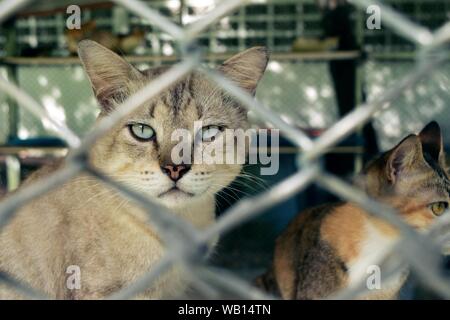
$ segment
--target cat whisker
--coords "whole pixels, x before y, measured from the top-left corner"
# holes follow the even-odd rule
[[[239,199],[238,195],[235,193],[241,193],[245,195],[243,196],[250,196],[252,195],[244,191],[228,186],[226,186],[218,184],[213,184],[212,186],[218,187],[222,189],[220,191],[224,192],[233,197],[234,200],[238,201]],[[232,192],[232,194],[228,193],[231,192]]]
[[[249,186],[242,181],[239,181],[239,178],[245,179],[255,184],[264,190],[266,190],[268,187],[267,183],[262,179],[258,177],[247,174],[239,174],[234,182],[238,183],[242,183],[244,185]],[[218,175],[220,175],[224,177],[235,177],[235,175],[223,173],[218,173]]]
[[[208,195],[220,197],[222,199],[226,202],[227,202],[227,204],[231,206],[232,204],[229,199],[228,199],[223,195],[219,193],[221,192],[214,193],[216,192],[213,192],[208,189],[206,189],[208,190],[204,192],[208,194]],[[218,203],[218,201],[216,197],[215,200],[216,206]]]

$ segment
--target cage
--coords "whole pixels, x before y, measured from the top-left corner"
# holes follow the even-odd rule
[[[402,242],[391,250],[413,265],[413,277],[401,294],[401,298],[450,297],[450,282],[441,258],[427,256],[436,253],[436,239],[423,239],[378,203],[352,185],[352,180],[377,153],[392,148],[406,135],[418,132],[429,121],[438,120],[443,133],[444,148],[448,150],[450,72],[448,55],[450,2],[443,0],[391,0],[381,3],[363,0],[345,1],[283,0],[218,1],[214,0],[65,1],[41,2],[2,0],[0,4],[0,121],[0,195],[17,190],[0,203],[0,226],[4,226],[21,206],[63,183],[83,170],[126,194],[130,198],[149,208],[152,221],[170,239],[168,253],[152,270],[137,281],[113,293],[113,298],[129,298],[142,290],[173,264],[182,264],[199,284],[194,294],[199,296],[259,298],[267,296],[255,288],[252,281],[271,266],[276,239],[299,212],[311,206],[338,200],[355,202],[399,228],[405,240],[411,242],[410,249]],[[130,190],[89,167],[85,155],[96,139],[112,128],[112,122],[91,131],[100,110],[88,79],[74,48],[81,39],[94,39],[119,53],[138,69],[174,65],[173,74],[147,90],[147,100],[201,64],[214,68],[236,53],[254,46],[265,46],[271,51],[271,58],[253,99],[216,74],[207,74],[248,109],[251,126],[259,129],[280,130],[280,138],[276,153],[280,163],[278,173],[270,176],[260,175],[262,163],[246,165],[238,178],[216,195],[216,222],[207,229],[198,230],[154,207],[152,200]],[[39,185],[21,187],[22,182],[36,169],[67,157],[69,165]],[[221,235],[214,254],[204,263],[197,263],[195,259],[208,239]],[[77,9],[80,13],[79,27],[69,31],[69,19]],[[361,288],[352,288],[336,293],[336,297],[356,297]],[[381,25],[375,27],[370,25],[374,5],[380,12]],[[329,16],[335,6],[347,8],[344,16]],[[5,274],[4,278],[18,288],[24,285]],[[345,46],[341,30],[350,31]],[[448,226],[448,219],[434,228],[441,230]],[[137,108],[131,100],[122,102],[132,109]],[[34,295],[33,289],[21,287],[24,293]],[[191,243],[193,248],[189,253],[184,244]]]

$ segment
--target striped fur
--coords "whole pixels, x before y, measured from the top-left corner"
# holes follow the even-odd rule
[[[166,253],[165,245],[149,219],[148,208],[143,208],[89,175],[81,174],[46,194],[23,205],[0,233],[0,270],[57,299],[100,299],[132,283],[155,266]],[[230,129],[246,129],[248,125],[245,110],[229,97],[213,82],[200,73],[195,71],[144,103],[123,119],[111,130],[97,141],[89,155],[90,164],[105,174],[167,208],[173,213],[201,230],[214,222],[216,193],[229,185],[240,172],[242,164],[192,164],[186,174],[176,182],[177,188],[185,192],[165,193],[175,185],[163,170],[170,158],[173,145],[171,134],[177,129],[193,130],[195,121],[201,120],[206,125],[220,125]],[[132,94],[158,78],[169,67],[160,67],[142,71],[138,70],[116,54],[92,41],[85,40],[80,43],[79,54],[101,109],[99,119],[104,119]],[[268,55],[264,48],[252,48],[228,60],[219,70],[252,94],[267,65]],[[160,275],[150,287],[136,298],[171,298],[183,296],[190,278],[177,266]],[[156,135],[151,141],[140,141],[134,138],[129,129],[134,122],[151,126]],[[67,266],[78,265],[81,271],[81,288],[75,289],[67,287]],[[64,165],[64,161],[56,165],[44,167],[32,175],[24,184],[37,183]],[[17,293],[0,285],[0,298],[18,298]],[[245,72],[239,71],[241,65]]]

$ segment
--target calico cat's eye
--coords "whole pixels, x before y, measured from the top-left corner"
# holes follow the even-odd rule
[[[430,210],[432,211],[434,215],[439,216],[443,214],[447,209],[449,205],[447,202],[443,202],[442,201],[438,202],[432,203],[429,205]]]
[[[212,125],[211,126],[207,126],[202,128],[202,133],[201,131],[202,136],[202,140],[205,142],[210,142],[214,141],[217,136],[219,135],[222,130],[222,128],[218,126]]]
[[[145,124],[136,123],[134,124],[130,124],[129,127],[130,132],[134,138],[140,141],[149,141],[153,139],[154,139],[155,135],[153,128]]]

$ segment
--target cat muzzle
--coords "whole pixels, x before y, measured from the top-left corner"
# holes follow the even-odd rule
[[[162,172],[168,176],[169,178],[175,182],[180,179],[181,179],[183,175],[189,171],[191,167],[190,165],[180,164],[182,165],[169,165],[161,166],[161,168]]]

